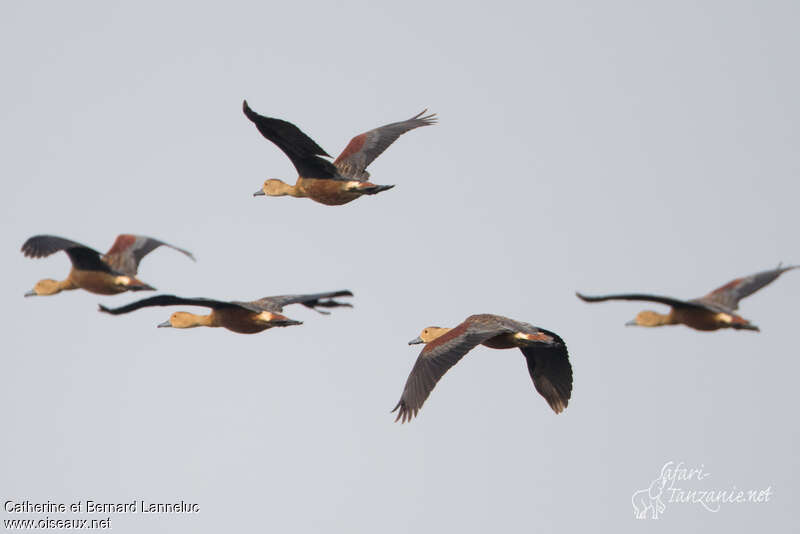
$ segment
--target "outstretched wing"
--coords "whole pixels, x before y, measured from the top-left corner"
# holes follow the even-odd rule
[[[316,308],[352,307],[351,303],[345,303],[333,300],[334,297],[353,296],[352,292],[348,290],[341,290],[332,292],[309,294],[291,295],[287,295],[267,297],[248,303],[264,311],[277,312],[281,312],[284,306],[299,303],[322,314],[328,314],[330,313]]]
[[[398,414],[395,420],[404,423],[415,417],[437,383],[448,370],[473,348],[494,336],[511,331],[497,326],[487,328],[479,324],[471,324],[468,319],[456,327],[430,342],[425,346],[418,357],[406,382],[403,392],[399,401],[392,412],[399,410]]]
[[[306,178],[331,179],[343,179],[338,173],[336,167],[329,161],[318,156],[330,156],[309,137],[293,124],[283,120],[262,116],[252,110],[245,100],[243,104],[243,110],[248,119],[252,121],[263,136],[275,144],[287,155],[294,165],[299,176]]]
[[[435,114],[423,115],[428,110],[424,110],[408,120],[388,124],[363,133],[354,137],[334,162],[340,174],[350,179],[362,181],[366,181],[369,177],[369,173],[365,170],[367,166],[390,146],[401,135],[415,128],[435,124],[437,119]]]
[[[744,277],[736,279],[716,289],[708,294],[693,301],[694,302],[716,306],[732,311],[737,310],[738,306],[740,300],[750,295],[771,283],[783,273],[787,271],[800,267],[800,266],[779,267],[778,268],[761,272]]]
[[[677,308],[697,308],[715,311],[716,306],[710,305],[705,303],[694,301],[686,301],[663,296],[644,294],[621,294],[598,296],[589,296],[576,292],[576,296],[586,302],[599,302],[611,300],[646,301],[659,303],[671,306]]]
[[[138,270],[138,266],[142,258],[160,246],[165,246],[174,249],[195,260],[194,256],[188,251],[150,237],[130,234],[121,234],[116,239],[112,246],[103,258],[105,262],[117,271],[130,276],[135,276]]]
[[[98,306],[100,311],[114,315],[118,315],[128,313],[144,307],[183,305],[198,306],[218,309],[236,307],[243,307],[236,303],[203,298],[183,298],[172,295],[160,295],[143,299],[116,308],[109,308],[102,305]],[[250,310],[254,312],[260,310]]]
[[[536,390],[543,396],[555,413],[561,413],[567,406],[571,396],[573,379],[572,367],[569,361],[567,347],[563,340],[557,334],[540,328],[539,331],[551,336],[555,339],[555,343],[551,344],[545,343],[537,343],[520,349],[526,359],[529,372]]]
[[[82,244],[60,237],[49,235],[37,235],[30,238],[22,245],[21,250],[26,257],[37,258],[46,257],[58,251],[65,251],[69,257],[73,266],[77,269],[84,270],[107,272],[112,272],[110,266],[104,263],[99,252]]]

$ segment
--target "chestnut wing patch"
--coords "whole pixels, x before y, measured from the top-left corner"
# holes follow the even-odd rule
[[[789,270],[797,268],[799,266],[791,266],[787,267],[779,267],[775,269],[760,272],[744,277],[738,278],[718,288],[706,295],[694,301],[709,304],[724,308],[726,310],[733,311],[738,309],[739,301],[744,298],[754,293],[777,279],[780,275]]]
[[[163,246],[171,248],[182,253],[191,259],[195,260],[194,256],[188,251],[174,246],[159,240],[146,236],[127,234],[121,234],[116,239],[113,245],[105,255],[104,260],[115,270],[130,276],[135,276],[138,271],[138,265],[145,256],[157,248]]]
[[[363,133],[356,136],[352,139],[344,150],[337,158],[334,163],[340,174],[350,179],[361,181],[366,181],[370,176],[366,169],[372,162],[403,134],[413,129],[423,126],[431,125],[436,123],[436,114],[423,115],[428,110],[423,110],[422,112],[407,120],[388,124]]]

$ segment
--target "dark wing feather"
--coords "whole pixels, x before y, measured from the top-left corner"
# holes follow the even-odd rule
[[[538,330],[551,336],[557,341],[553,344],[537,343],[520,349],[526,358],[527,366],[535,388],[545,399],[555,413],[560,413],[565,409],[571,396],[573,377],[572,368],[568,358],[568,351],[565,343],[557,334],[543,329]]]
[[[589,296],[576,292],[576,295],[585,302],[599,302],[611,300],[646,301],[659,303],[671,306],[677,308],[697,308],[715,310],[716,307],[705,303],[694,301],[686,301],[663,296],[644,294],[621,294],[598,296]]]
[[[737,310],[740,300],[750,295],[771,283],[783,273],[787,271],[800,267],[800,266],[779,267],[778,268],[757,273],[744,277],[736,279],[716,289],[708,294],[693,301],[694,302],[720,307],[732,311]]]
[[[336,167],[341,175],[354,180],[364,181],[369,178],[369,173],[364,170],[401,135],[413,129],[423,126],[431,125],[437,123],[435,114],[423,116],[427,109],[407,120],[388,124],[363,133],[354,137],[334,162]]]
[[[130,276],[135,276],[138,270],[138,266],[142,258],[160,246],[166,246],[182,253],[195,261],[194,256],[188,251],[150,237],[138,235],[126,234],[121,234],[116,239],[112,246],[103,258],[114,270]]]
[[[319,156],[331,157],[309,137],[293,124],[283,120],[262,116],[252,110],[245,100],[243,104],[243,110],[248,119],[252,121],[263,136],[272,142],[286,154],[295,166],[299,176],[306,178],[333,179],[343,179],[339,175],[336,168],[330,161],[323,159]]]
[[[329,313],[316,308],[353,307],[350,303],[345,303],[333,300],[334,297],[353,296],[352,292],[348,290],[341,290],[339,291],[310,294],[288,295],[266,297],[249,303],[263,311],[277,312],[281,312],[284,306],[292,304],[300,303],[309,308],[324,314]]]
[[[242,307],[238,303],[214,300],[203,298],[183,298],[172,295],[160,295],[143,299],[116,308],[111,308],[101,305],[99,307],[100,311],[115,315],[128,313],[145,307],[183,305],[198,306],[216,309],[236,307]]]
[[[38,235],[30,238],[22,245],[21,250],[26,257],[37,258],[46,257],[58,251],[65,251],[69,257],[73,266],[77,269],[84,270],[107,272],[112,272],[111,268],[102,260],[99,252],[82,244],[60,237],[49,235]]]
[[[480,324],[471,323],[468,319],[440,337],[428,343],[418,357],[405,385],[401,398],[392,412],[399,410],[396,420],[404,423],[415,417],[437,383],[447,371],[472,349],[492,337],[510,331],[496,326],[487,328]]]

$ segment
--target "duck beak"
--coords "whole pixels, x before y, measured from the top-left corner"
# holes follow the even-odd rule
[[[26,297],[37,296],[37,293],[34,291],[36,290],[30,290],[23,295]]]
[[[158,324],[157,327],[160,328],[168,327],[172,327],[172,326],[169,320],[167,320],[163,322]]]
[[[156,290],[156,288],[147,284],[143,283],[140,285],[136,285],[130,286],[129,285],[128,290],[133,291],[151,291]]]
[[[424,342],[421,337],[420,338],[419,336],[414,339],[408,342],[408,345],[422,344]]]
[[[265,192],[264,194],[263,190],[259,190],[254,193],[253,194],[254,197],[259,196],[265,196]]]

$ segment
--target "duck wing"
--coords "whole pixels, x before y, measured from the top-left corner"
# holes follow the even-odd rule
[[[118,315],[128,313],[145,307],[164,306],[182,305],[208,307],[214,309],[241,307],[257,312],[262,310],[252,309],[242,305],[242,303],[231,302],[202,298],[184,298],[173,295],[160,295],[143,299],[115,308],[110,308],[100,304],[99,309],[100,311],[114,315]]]
[[[113,273],[111,267],[103,261],[99,252],[82,244],[63,238],[51,235],[37,235],[30,238],[22,245],[21,250],[26,257],[35,258],[46,257],[60,251],[66,252],[74,268],[83,270]]]
[[[750,295],[776,280],[780,275],[787,271],[800,267],[796,265],[785,267],[778,266],[774,269],[760,272],[733,280],[702,297],[693,300],[692,302],[710,305],[720,307],[726,310],[731,311],[737,310],[740,300]]]
[[[598,296],[589,296],[576,292],[576,296],[586,302],[600,302],[610,300],[644,301],[660,303],[677,308],[698,308],[717,311],[717,307],[709,303],[694,301],[687,301],[664,296],[645,294],[618,294]]]
[[[428,110],[424,110],[407,120],[391,123],[368,131],[353,137],[342,153],[338,156],[334,163],[340,174],[352,180],[365,181],[371,176],[365,169],[394,142],[403,134],[418,127],[431,125],[436,123],[437,119],[435,114],[424,115]]]
[[[266,297],[249,303],[263,311],[277,312],[281,312],[284,306],[298,303],[323,314],[328,314],[330,313],[316,308],[352,307],[351,303],[346,303],[333,300],[334,297],[353,296],[352,292],[348,290],[340,290],[338,291],[310,294],[285,295]]]
[[[399,410],[395,421],[407,422],[414,418],[437,383],[447,371],[472,349],[490,338],[505,333],[515,331],[492,320],[475,320],[476,316],[472,316],[441,336],[427,343],[418,357],[409,375],[400,399],[392,412]]]
[[[297,171],[299,176],[306,178],[329,179],[342,179],[333,163],[320,157],[325,156],[330,157],[321,147],[292,123],[278,119],[260,115],[252,110],[245,100],[243,104],[243,110],[248,119],[253,122],[261,134],[276,145],[291,160]]]
[[[160,246],[166,246],[182,253],[194,261],[196,261],[191,252],[153,238],[145,236],[128,234],[120,234],[116,239],[114,243],[107,253],[103,257],[104,261],[115,270],[124,274],[131,276],[135,276],[138,270],[138,266],[141,260],[148,254]]]
[[[572,393],[573,375],[566,345],[561,337],[554,333],[543,329],[538,330],[554,338],[555,343],[537,343],[519,348],[526,359],[528,369],[535,388],[546,401],[555,413],[561,413],[567,406]]]

